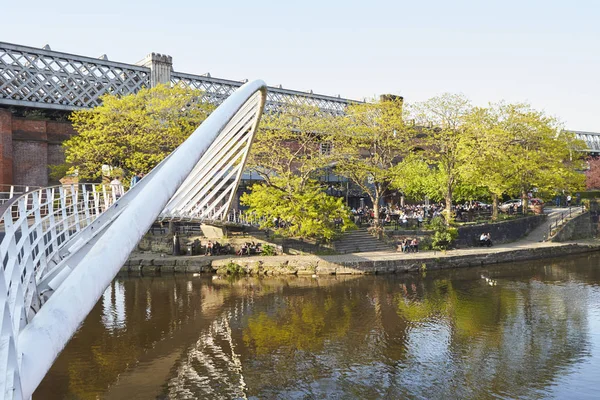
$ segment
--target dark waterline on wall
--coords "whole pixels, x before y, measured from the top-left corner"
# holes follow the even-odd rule
[[[591,254],[575,258],[401,275],[303,278],[283,277],[224,279],[178,275],[147,277],[121,276],[115,279],[54,365],[34,395],[34,399],[105,399],[356,398],[597,398],[600,369],[600,254]]]

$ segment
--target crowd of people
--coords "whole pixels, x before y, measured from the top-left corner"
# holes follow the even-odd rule
[[[406,205],[402,206],[398,205],[388,206],[384,206],[380,208],[379,213],[380,220],[384,224],[389,224],[393,222],[397,222],[403,224],[407,224],[411,220],[416,220],[419,224],[427,220],[440,216],[444,208],[442,204],[436,204],[426,205],[419,204],[415,205]],[[374,218],[374,210],[367,206],[356,208],[351,209],[355,223],[358,224],[366,222],[371,223]]]
[[[400,205],[391,205],[380,207],[380,220],[383,225],[395,223],[406,225],[410,222],[415,222],[419,225],[424,222],[436,217],[441,216],[445,208],[444,203],[436,203],[427,205],[422,204]],[[456,221],[471,221],[482,214],[491,214],[491,205],[475,201],[453,205],[452,209],[455,214]],[[364,223],[372,224],[374,219],[374,210],[368,206],[353,208],[351,210],[356,225]]]

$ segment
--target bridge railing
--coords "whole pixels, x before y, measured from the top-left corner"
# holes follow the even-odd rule
[[[87,184],[36,189],[11,198],[0,207],[0,259],[3,268],[0,272],[0,397],[15,399],[30,398],[60,352],[96,303],[137,244],[161,213],[199,213],[200,217],[225,218],[236,193],[244,167],[266,101],[266,85],[261,81],[254,81],[243,86],[224,101],[189,138],[126,193],[121,194],[111,190],[112,185],[100,186]]]
[[[39,189],[39,186],[15,185],[0,184],[0,207],[13,197],[18,196],[35,189]]]
[[[0,254],[4,255],[0,277],[0,304],[4,304],[3,316],[0,320],[0,342],[9,344],[0,348],[0,370],[11,371],[6,379],[0,375],[0,393],[4,393],[11,388],[19,388],[18,382],[11,381],[11,377],[16,377],[18,354],[13,350],[17,348],[18,334],[34,316],[45,300],[44,293],[38,293],[38,283],[60,259],[60,253],[69,241],[81,230],[87,226],[114,202],[114,197],[110,186],[81,185],[57,186],[30,190],[26,187],[14,187],[8,193],[13,194],[0,207]],[[25,191],[19,194],[19,190]]]

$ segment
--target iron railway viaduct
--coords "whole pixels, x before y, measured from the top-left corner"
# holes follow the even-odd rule
[[[209,74],[197,75],[173,71],[173,57],[152,52],[136,64],[130,64],[111,61],[105,56],[95,58],[54,51],[47,45],[43,49],[8,43],[0,42],[0,185],[14,185],[45,186],[49,184],[48,165],[59,164],[65,161],[61,143],[75,133],[66,116],[72,111],[99,106],[101,95],[108,94],[125,95],[135,93],[145,87],[153,87],[159,84],[181,85],[203,91],[207,101],[219,104],[246,82],[213,77]],[[281,87],[268,87],[266,110],[274,111],[284,104],[305,104],[315,106],[333,113],[343,113],[347,105],[355,101],[335,96],[330,96],[301,91],[285,89]]]

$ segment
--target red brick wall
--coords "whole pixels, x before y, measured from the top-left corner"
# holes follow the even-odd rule
[[[33,186],[47,186],[48,182],[47,142],[39,141],[19,141],[13,141],[14,184],[18,185]]]
[[[70,123],[66,122],[42,121],[13,117],[9,110],[0,109],[0,184],[11,184],[35,186],[43,186],[48,185],[49,164],[61,164],[64,160],[64,152],[60,144],[75,133]]]
[[[0,109],[0,185],[9,184],[13,184],[13,159],[12,136],[12,114],[7,110]]]

